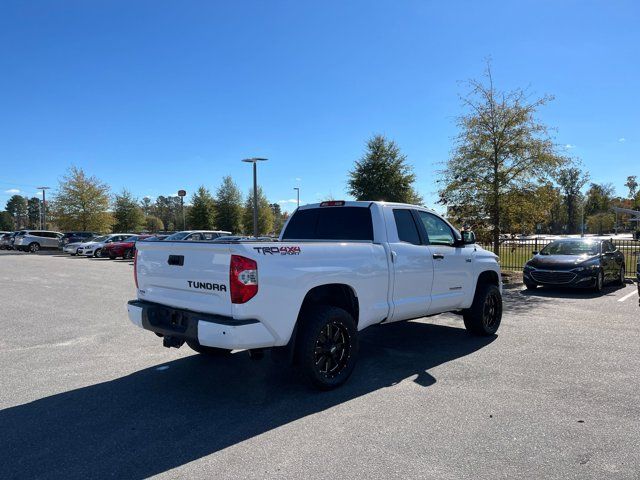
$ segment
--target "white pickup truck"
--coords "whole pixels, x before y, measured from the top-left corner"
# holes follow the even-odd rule
[[[501,275],[497,256],[479,247],[472,232],[462,234],[436,213],[421,207],[395,203],[331,201],[299,207],[286,223],[278,242],[138,242],[134,268],[138,299],[128,302],[128,315],[133,324],[162,336],[165,347],[179,347],[185,342],[197,352],[212,355],[226,354],[235,349],[247,349],[256,356],[266,348],[274,347],[276,357],[285,358],[298,365],[313,385],[322,389],[337,387],[350,376],[358,356],[358,332],[371,325],[413,319],[451,311],[461,313],[468,331],[477,335],[494,335],[502,317]]]

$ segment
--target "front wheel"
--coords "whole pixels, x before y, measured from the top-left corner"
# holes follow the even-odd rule
[[[134,256],[133,249],[128,249],[124,251],[123,258],[124,259],[126,260],[133,259]]]
[[[358,340],[356,324],[352,316],[342,308],[327,306],[312,308],[304,315],[303,322],[297,341],[296,356],[303,373],[312,386],[321,390],[327,390],[338,387],[347,380],[355,368],[358,352]]]
[[[524,281],[524,284],[527,290],[533,290],[537,289],[537,284]]]
[[[464,324],[466,328],[471,334],[481,336],[489,336],[495,334],[500,326],[503,308],[502,301],[502,297],[499,289],[496,285],[490,284],[478,285],[472,306],[463,313]]]
[[[618,273],[618,277],[616,283],[621,286],[625,285],[625,267],[623,266],[621,266],[619,271]]]
[[[103,249],[99,248],[95,250],[93,254],[93,257],[97,258],[101,258],[102,256],[102,250]]]
[[[40,250],[40,246],[38,243],[34,242],[30,244],[29,243],[28,250],[31,253],[35,253],[39,251]]]

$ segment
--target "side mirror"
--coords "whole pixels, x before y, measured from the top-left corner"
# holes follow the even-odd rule
[[[473,244],[477,243],[476,242],[476,237],[473,231],[463,231],[462,233],[461,231],[462,237],[462,243],[466,245]]]
[[[536,250],[532,251],[533,256],[534,255],[536,255],[540,252]]]

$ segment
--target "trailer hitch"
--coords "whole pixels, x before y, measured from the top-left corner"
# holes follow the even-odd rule
[[[163,339],[163,346],[169,348],[180,348],[185,342],[185,340],[180,338],[169,336],[164,336]]]

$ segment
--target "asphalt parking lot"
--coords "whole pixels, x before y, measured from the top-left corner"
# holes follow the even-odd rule
[[[363,332],[360,363],[346,386],[325,394],[310,390],[289,371],[265,359],[253,362],[246,352],[237,352],[227,359],[209,360],[184,347],[179,350],[162,348],[160,339],[129,324],[124,306],[134,295],[131,261],[77,258],[61,255],[0,252],[1,337],[0,452],[3,478],[144,478],[155,475],[167,478],[423,478],[448,479],[545,478],[640,478],[640,310],[635,285],[607,287],[603,295],[581,292],[506,290],[504,319],[496,338],[470,338],[457,315],[446,315],[394,325],[374,327]]]

